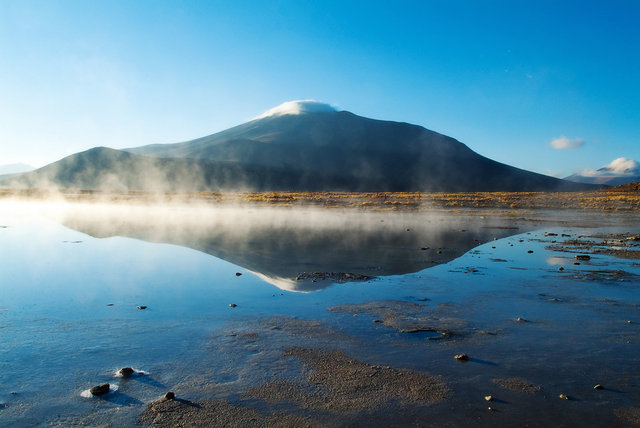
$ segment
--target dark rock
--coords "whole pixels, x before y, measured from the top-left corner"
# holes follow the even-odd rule
[[[127,377],[128,377],[135,373],[135,371],[133,368],[129,367],[123,367],[125,368],[121,368],[118,372],[119,375],[126,378]]]
[[[114,304],[112,303],[110,303],[105,306],[114,306]]]
[[[588,255],[580,254],[582,255],[577,255],[576,254],[575,259],[584,261],[589,260],[590,260],[591,257]]]
[[[107,394],[110,390],[110,384],[108,383],[104,383],[106,384],[103,384],[91,387],[89,391],[92,395],[97,396],[103,395]]]
[[[173,391],[169,391],[164,395],[164,399],[167,400],[174,400],[175,398],[175,393]]]
[[[142,310],[146,309],[148,307],[144,305],[139,305],[141,306],[137,306],[137,309]]]
[[[228,305],[230,306],[229,307],[233,308],[237,307],[237,304],[232,303]]]
[[[235,274],[236,276],[240,276],[243,274],[239,272],[236,272]]]
[[[559,267],[558,269],[559,271],[563,271],[565,269],[563,267]]]
[[[528,250],[529,255],[530,254],[533,253],[533,250]]]

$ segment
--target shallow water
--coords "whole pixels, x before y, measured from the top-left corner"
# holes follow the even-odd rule
[[[640,372],[637,366],[640,296],[638,260],[617,258],[605,253],[592,255],[591,260],[574,266],[574,253],[547,248],[571,238],[617,233],[640,233],[638,215],[562,212],[423,211],[411,213],[251,208],[170,207],[166,208],[73,205],[61,207],[4,205],[0,215],[0,404],[0,422],[3,426],[133,424],[145,405],[172,390],[185,399],[224,398],[232,402],[251,387],[272,379],[297,376],[280,354],[289,345],[334,347],[366,362],[424,371],[443,376],[455,392],[453,399],[428,410],[444,424],[464,426],[471,417],[480,425],[519,423],[587,421],[600,414],[598,422],[625,425],[610,410],[638,405]],[[356,307],[337,308],[345,304],[393,301],[419,305],[414,320],[423,322],[427,313],[436,331],[405,333],[373,320],[383,315]],[[519,402],[512,391],[495,391],[491,378],[523,377],[543,386],[544,395]],[[330,280],[295,279],[302,272],[354,273],[378,277],[367,281],[336,284]],[[489,393],[505,397],[498,413],[487,416],[481,397]],[[104,397],[83,398],[83,391],[107,381],[117,387]],[[129,379],[114,377],[120,367],[133,367],[146,373]],[[453,360],[452,354],[465,351],[472,357],[466,365]],[[575,398],[567,409],[555,397],[562,392]],[[608,382],[608,391],[595,397],[591,386]],[[439,330],[452,330],[452,338],[438,338]],[[314,326],[291,320],[319,320]],[[411,311],[399,305],[398,313],[411,316]],[[543,417],[530,403],[546,410]]]

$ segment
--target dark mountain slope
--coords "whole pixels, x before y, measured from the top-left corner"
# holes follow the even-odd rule
[[[536,191],[592,189],[596,187],[566,181],[518,169],[480,156],[459,141],[416,125],[363,118],[348,112],[323,111],[266,116],[209,136],[177,144],[153,145],[121,150],[98,148],[75,154],[35,171],[17,176],[3,182],[7,186],[41,187],[47,184],[58,187],[171,191],[228,190],[377,191]]]

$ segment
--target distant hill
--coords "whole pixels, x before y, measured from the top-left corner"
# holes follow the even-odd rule
[[[640,181],[636,181],[638,182],[634,182],[616,186],[606,190],[614,191],[627,192],[637,193],[640,193]]]
[[[0,182],[11,177],[21,173],[30,171],[34,169],[32,166],[26,164],[20,163],[10,164],[0,165]]]
[[[96,148],[67,157],[53,164],[4,182],[4,185],[40,186],[49,183],[59,187],[110,189],[182,190],[258,190],[349,191],[529,191],[578,190],[594,188],[508,166],[479,155],[457,140],[416,125],[364,118],[345,111],[337,111],[325,104],[310,102],[290,102],[282,105],[249,122],[209,136],[181,143],[143,146],[124,150]]]
[[[0,175],[4,175],[21,173],[30,171],[34,169],[32,166],[22,163],[14,163],[10,164],[0,165]]]
[[[616,186],[640,181],[640,165],[636,161],[622,157],[616,159],[609,164],[597,170],[586,170],[576,174],[571,175],[565,178],[567,180],[580,183],[598,184],[612,186]]]

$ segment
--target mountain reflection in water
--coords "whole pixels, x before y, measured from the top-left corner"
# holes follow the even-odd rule
[[[523,232],[524,224],[517,224],[512,218],[505,227],[505,216],[484,217],[481,212],[459,213],[434,210],[411,213],[320,209],[253,208],[217,208],[197,206],[144,207],[113,204],[87,206],[65,211],[61,221],[65,226],[98,238],[117,236],[134,238],[149,242],[179,245],[203,252],[245,268],[271,284],[285,290],[305,292],[323,289],[336,281],[296,277],[303,273],[348,273],[372,276],[398,275],[416,272],[435,265],[448,262],[485,242]]]

